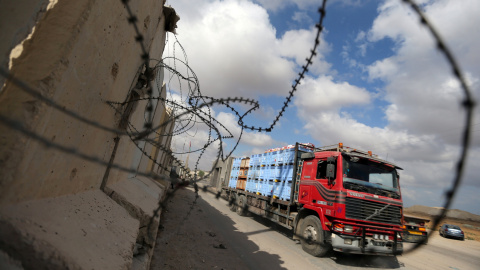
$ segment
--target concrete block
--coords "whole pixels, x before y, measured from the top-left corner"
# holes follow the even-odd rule
[[[108,184],[105,188],[105,193],[107,194],[120,205],[124,207],[129,213],[129,214],[140,222],[140,227],[136,242],[136,247],[134,250],[133,264],[132,269],[148,269],[156,239],[160,219],[161,209],[158,209],[160,201],[164,198],[168,186],[145,177],[137,176],[135,177],[121,180],[112,184]],[[156,217],[153,217],[156,210],[157,212]]]
[[[23,267],[27,269],[127,269],[131,267],[134,246],[138,234],[139,222],[135,219],[123,208],[99,190],[95,190],[66,196],[19,203],[0,207],[0,249],[13,259],[21,262]]]

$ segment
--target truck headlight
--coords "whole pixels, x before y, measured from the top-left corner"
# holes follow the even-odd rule
[[[345,225],[344,230],[344,232],[349,233],[353,233],[353,227],[348,225]]]
[[[334,226],[334,230],[336,231],[343,232],[344,228],[344,225],[342,224],[335,224]]]

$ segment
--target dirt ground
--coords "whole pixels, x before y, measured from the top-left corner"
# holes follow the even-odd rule
[[[231,248],[225,242],[223,238],[212,230],[212,224],[202,215],[202,211],[208,211],[211,207],[202,200],[195,200],[195,194],[184,189],[180,189],[175,192],[175,203],[173,203],[173,197],[169,199],[166,209],[162,212],[161,223],[153,256],[150,269],[154,270],[159,269],[249,269]]]

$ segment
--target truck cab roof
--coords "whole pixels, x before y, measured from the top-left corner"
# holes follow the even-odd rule
[[[381,159],[376,155],[374,155],[370,152],[360,150],[348,147],[343,147],[343,144],[338,144],[340,145],[328,146],[315,149],[315,152],[302,153],[301,159],[312,159],[316,157],[319,158],[325,154],[325,152],[334,152],[333,156],[338,156],[339,154],[346,155],[354,157],[364,158],[369,159],[376,162],[390,166],[400,170],[404,170],[398,166],[391,162]]]

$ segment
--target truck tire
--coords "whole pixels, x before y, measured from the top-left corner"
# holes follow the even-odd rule
[[[236,211],[238,215],[243,216],[245,216],[247,211],[246,210],[246,197],[245,195],[241,195],[237,197],[237,207]]]
[[[231,193],[229,199],[229,207],[232,212],[235,212],[237,209],[237,194],[235,193]]]
[[[301,223],[300,230],[298,231],[302,248],[306,252],[316,257],[320,257],[325,255],[330,249],[328,245],[324,241],[324,235],[321,224],[320,220],[317,216],[309,215]]]

